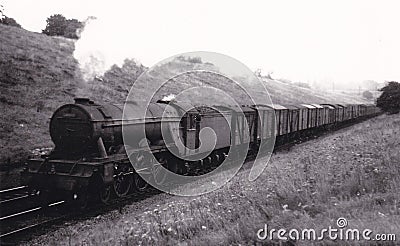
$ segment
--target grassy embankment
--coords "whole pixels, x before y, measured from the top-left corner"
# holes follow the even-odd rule
[[[73,42],[67,39],[59,38],[50,38],[44,35],[30,32],[17,28],[0,25],[0,85],[1,89],[0,104],[2,115],[0,122],[1,131],[0,144],[0,163],[4,164],[8,162],[19,162],[27,157],[31,149],[52,146],[48,135],[48,120],[52,112],[61,102],[74,95],[78,82],[77,63],[72,56],[74,48]]]
[[[318,230],[331,226],[335,228],[337,218],[344,217],[349,221],[347,228],[363,230],[367,228],[376,233],[395,233],[400,237],[400,138],[400,115],[383,115],[378,117],[294,147],[288,152],[280,152],[273,155],[269,164],[260,177],[252,183],[247,180],[247,171],[242,172],[222,188],[212,193],[197,197],[185,198],[162,194],[124,207],[121,212],[115,211],[84,221],[78,222],[36,239],[32,243],[55,244],[112,244],[116,245],[135,244],[164,244],[175,245],[179,243],[186,245],[245,244],[257,242],[256,232],[267,223],[270,228],[302,229],[311,228]],[[310,241],[298,241],[299,245],[308,245]],[[335,244],[328,240],[324,243]]]

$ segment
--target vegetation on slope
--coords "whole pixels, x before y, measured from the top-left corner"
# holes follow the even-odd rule
[[[47,36],[30,32],[14,27],[0,25],[0,88],[1,86],[0,104],[3,112],[0,124],[2,130],[0,140],[0,163],[9,162],[17,162],[26,158],[28,151],[36,147],[42,147],[51,145],[48,135],[48,119],[53,111],[61,102],[70,100],[69,98],[74,96],[76,89],[80,82],[76,62],[72,55],[74,48],[73,42],[67,39],[59,38],[48,38]]]
[[[210,63],[206,63],[190,58],[177,57],[173,60],[160,65],[156,68],[151,70],[141,82],[146,82],[136,86],[135,100],[140,100],[148,96],[154,97],[152,101],[156,101],[166,96],[172,94],[178,94],[185,90],[198,86],[207,86],[214,87],[230,95],[237,100],[241,104],[252,104],[245,95],[244,91],[227,77],[219,75],[219,68]],[[263,78],[262,83],[268,91],[272,101],[275,104],[291,104],[293,105],[303,103],[336,103],[340,104],[363,103],[372,103],[361,96],[338,93],[321,92],[306,88],[299,87],[295,85],[284,83],[271,79]],[[256,102],[264,102],[265,94],[264,88],[247,77],[234,76],[233,79],[238,82],[250,92]],[[210,94],[204,95],[198,95],[192,95],[184,97],[180,97],[179,100],[186,100],[189,102],[198,101],[207,102],[207,99],[200,100],[202,96],[215,99],[207,103],[215,103],[222,99],[221,98]],[[113,76],[114,83],[124,86],[120,92],[126,96],[130,87],[119,77]],[[157,85],[159,81],[165,82],[161,88],[157,88],[152,85]],[[191,96],[198,96],[197,100]],[[151,95],[156,91],[156,95]],[[96,88],[91,89],[96,90]]]

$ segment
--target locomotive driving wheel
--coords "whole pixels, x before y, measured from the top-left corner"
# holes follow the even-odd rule
[[[136,171],[133,176],[133,188],[134,188],[136,192],[144,192],[149,186],[149,184],[137,173],[141,173],[143,175],[147,174],[146,173],[146,165],[148,160],[149,162],[150,158],[149,153],[148,153],[142,152],[144,153],[140,153],[136,154],[130,158],[132,162],[133,161],[134,161],[135,171]],[[149,175],[150,172],[147,171]]]
[[[132,186],[133,182],[133,173],[130,169],[128,165],[122,164],[115,164],[113,188],[114,192],[117,197],[122,197],[126,196],[129,192]]]
[[[134,186],[137,191],[141,192],[148,188],[149,184],[142,178],[143,175],[151,179],[158,185],[164,184],[168,175],[164,169],[170,169],[170,171],[177,173],[178,171],[178,166],[172,164],[166,156],[160,156],[157,158],[154,157],[152,153],[146,152],[136,154],[133,158],[131,156],[131,160],[136,160],[134,164],[136,172],[134,176]]]
[[[149,186],[147,182],[141,177],[140,176],[139,174],[135,173],[134,176],[134,187],[135,191],[140,192],[144,192]]]
[[[87,192],[83,191],[84,192],[79,192],[77,196],[78,196],[76,200],[76,205],[79,210],[86,210],[88,208],[89,204],[89,194]]]
[[[102,186],[104,187],[100,190],[99,195],[99,197],[100,201],[104,204],[108,204],[111,198],[111,188],[108,184],[107,186]]]
[[[105,184],[104,179],[101,175],[95,175],[91,181],[90,184],[89,189],[89,193],[94,195],[90,199],[92,203],[93,198],[95,203],[100,202],[104,204],[108,204],[111,199],[111,194],[112,188],[110,184]]]
[[[183,164],[179,162],[179,160],[172,159],[171,161],[171,158],[168,162],[168,170],[172,172],[173,173],[178,174],[182,174],[183,172]]]
[[[50,203],[50,199],[51,195],[48,190],[35,190],[35,194],[38,196],[38,200],[41,207],[43,208],[47,208],[48,204]]]
[[[155,183],[159,185],[164,184],[167,178],[168,173],[167,175],[165,168],[169,168],[168,167],[169,162],[167,158],[168,157],[162,156],[159,158],[158,159],[155,163],[153,159],[152,167],[153,179]]]

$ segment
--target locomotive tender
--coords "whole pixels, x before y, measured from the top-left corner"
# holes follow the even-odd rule
[[[106,204],[111,196],[124,197],[130,192],[141,192],[149,186],[136,172],[148,172],[156,182],[164,182],[164,177],[159,176],[160,165],[177,174],[188,175],[214,167],[223,161],[231,147],[248,144],[251,151],[257,151],[261,140],[276,137],[276,143],[281,144],[293,140],[311,132],[355,120],[374,116],[380,111],[373,105],[356,104],[350,105],[326,104],[275,105],[259,105],[243,106],[237,110],[244,113],[236,114],[232,108],[198,106],[186,112],[177,104],[162,102],[148,104],[145,120],[135,113],[141,105],[136,102],[126,102],[125,111],[129,113],[129,118],[123,118],[124,105],[99,105],[86,98],[76,98],[74,104],[63,105],[54,112],[50,122],[50,134],[55,147],[51,153],[40,158],[29,160],[24,175],[30,187],[44,194],[67,196],[84,204],[92,197]],[[199,134],[204,127],[209,127],[215,132],[217,139],[214,149],[199,150],[200,143]],[[124,127],[133,136],[144,123],[146,139],[130,139],[129,142],[123,142],[122,121],[126,121]],[[174,157],[167,148],[175,148],[182,156],[193,155],[201,156],[204,151],[211,153],[197,161],[184,161]],[[158,162],[151,168],[139,168],[151,160],[150,155],[154,155]],[[168,123],[161,124],[164,110],[168,112]],[[175,145],[176,141],[183,143],[183,148]],[[144,146],[149,145],[151,153]],[[227,118],[231,120],[231,125],[227,123]],[[131,164],[128,157],[135,162]]]

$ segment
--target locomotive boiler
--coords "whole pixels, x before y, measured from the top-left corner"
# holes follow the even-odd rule
[[[145,136],[151,145],[158,145],[162,144],[162,132],[169,134],[169,129],[168,124],[160,124],[165,110],[166,104],[152,103],[148,105],[145,118],[139,114],[141,105],[135,102],[129,102],[125,104],[125,117],[123,120],[123,115],[124,105],[116,105],[112,104],[100,105],[86,98],[76,98],[74,104],[66,104],[57,109],[51,118],[50,123],[50,136],[55,145],[55,149],[52,155],[62,158],[78,159],[84,157],[94,157],[99,153],[103,157],[122,151],[124,146],[122,132],[122,124],[124,124],[124,131],[131,136],[126,144],[136,147],[141,139],[134,138],[136,137],[145,123]]]

